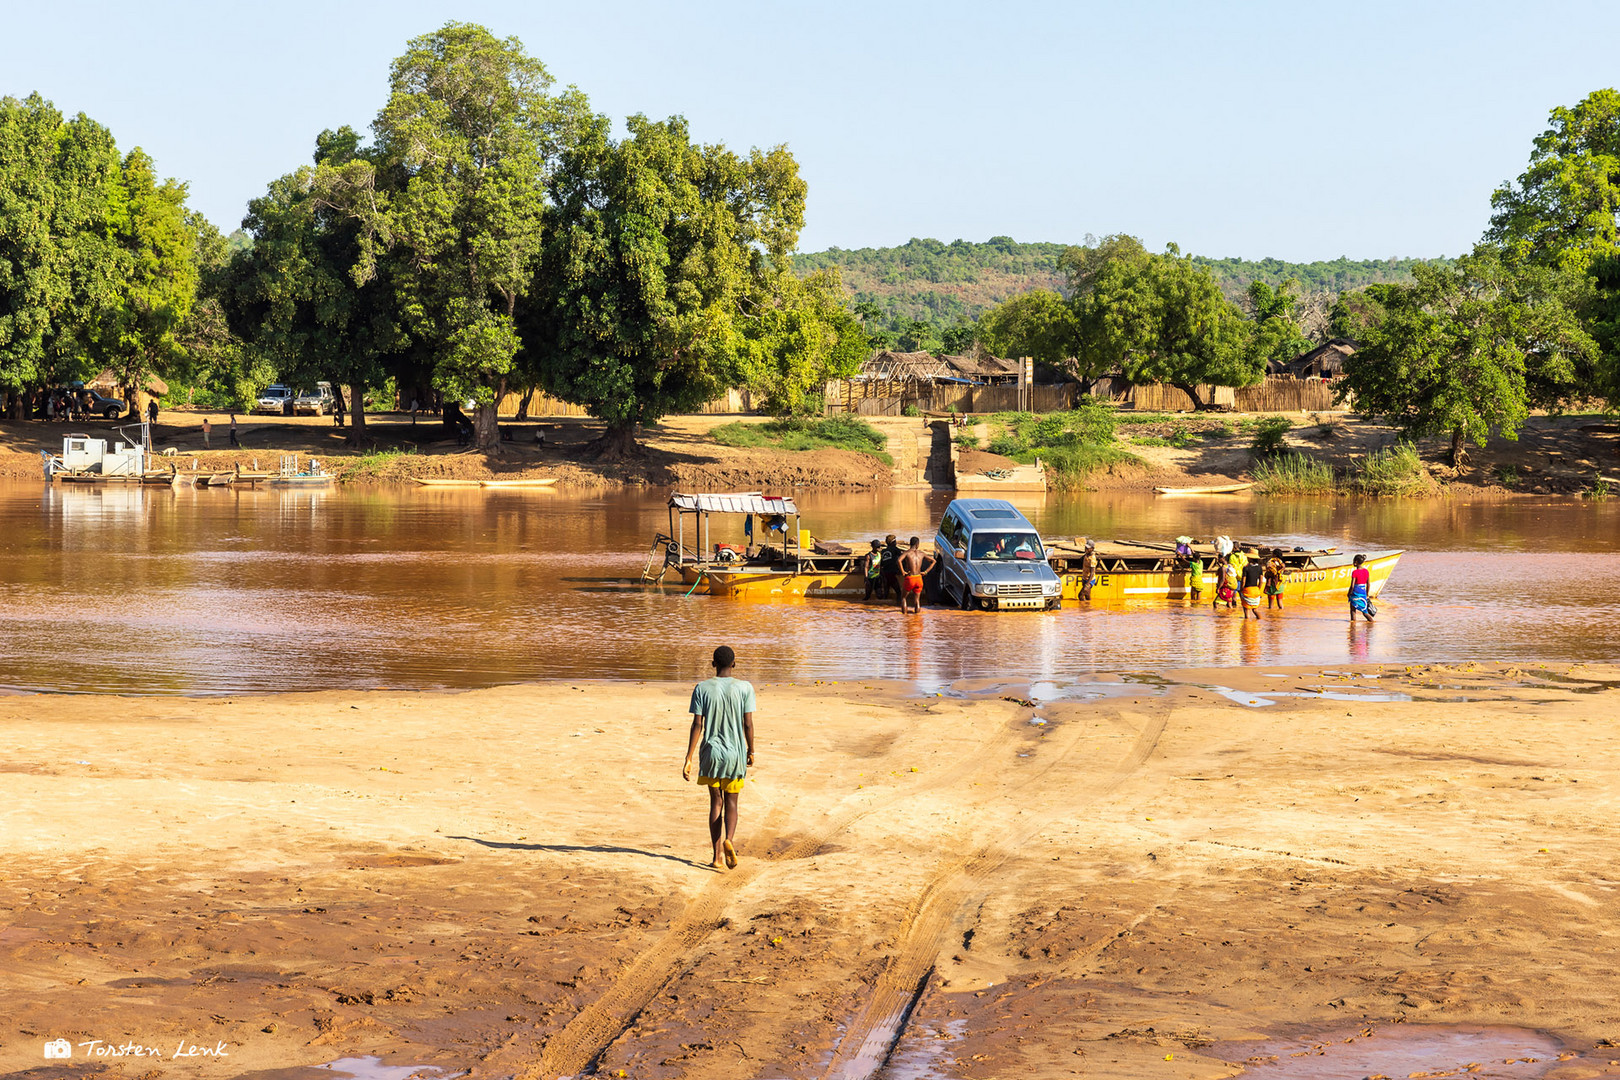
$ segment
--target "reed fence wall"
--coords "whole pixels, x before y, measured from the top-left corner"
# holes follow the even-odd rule
[[[1263,382],[1252,386],[1227,390],[1233,395],[1229,406],[1239,412],[1322,412],[1342,408],[1333,403],[1333,385],[1330,381],[1314,378],[1300,379],[1284,376],[1268,376]],[[1131,394],[1132,408],[1143,411],[1192,411],[1194,404],[1184,391],[1166,384],[1151,383],[1136,385]],[[1209,401],[1212,388],[1202,384],[1198,389],[1204,400]]]

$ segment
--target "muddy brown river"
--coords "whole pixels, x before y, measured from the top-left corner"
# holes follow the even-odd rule
[[[934,688],[964,677],[1060,681],[1094,672],[1236,665],[1458,660],[1614,660],[1620,601],[1620,503],[1283,501],[1243,497],[1176,499],[1120,494],[1033,497],[1020,504],[1045,534],[1162,541],[1183,532],[1355,550],[1406,548],[1374,625],[1349,624],[1342,601],[1304,602],[1258,624],[1183,603],[1068,604],[1058,613],[967,613],[936,607],[908,619],[891,608],[840,600],[750,602],[637,587],[651,537],[666,521],[663,492],[591,494],[383,489],[323,492],[58,488],[0,483],[0,688],[48,691],[205,694],[376,687],[457,689],[546,678],[659,679],[697,676],[714,644],[731,643],[750,677],[811,679],[892,678]],[[950,493],[905,491],[870,494],[814,493],[798,498],[804,521],[819,537],[855,541],[890,533],[930,540]]]

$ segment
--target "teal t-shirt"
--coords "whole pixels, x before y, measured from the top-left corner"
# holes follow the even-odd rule
[[[699,776],[715,779],[740,779],[746,776],[747,742],[744,726],[744,715],[756,710],[755,688],[749,682],[729,677],[714,677],[694,686],[689,712],[704,717],[703,733],[699,748]]]

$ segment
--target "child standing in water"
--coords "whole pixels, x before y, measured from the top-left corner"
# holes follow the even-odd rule
[[[688,751],[682,771],[682,780],[690,780],[696,764],[699,783],[710,789],[709,830],[713,849],[712,868],[735,868],[738,860],[734,840],[738,819],[740,795],[748,767],[754,763],[754,713],[756,701],[753,685],[732,676],[735,660],[734,652],[728,645],[715,648],[711,662],[716,675],[694,687],[689,708],[692,718]]]

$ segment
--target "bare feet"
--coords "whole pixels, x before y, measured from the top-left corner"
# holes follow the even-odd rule
[[[722,843],[725,864],[728,869],[737,867],[738,858],[736,851],[731,841],[728,839]]]
[[[718,857],[708,865],[708,867],[717,871],[722,871],[726,869],[726,864]]]

